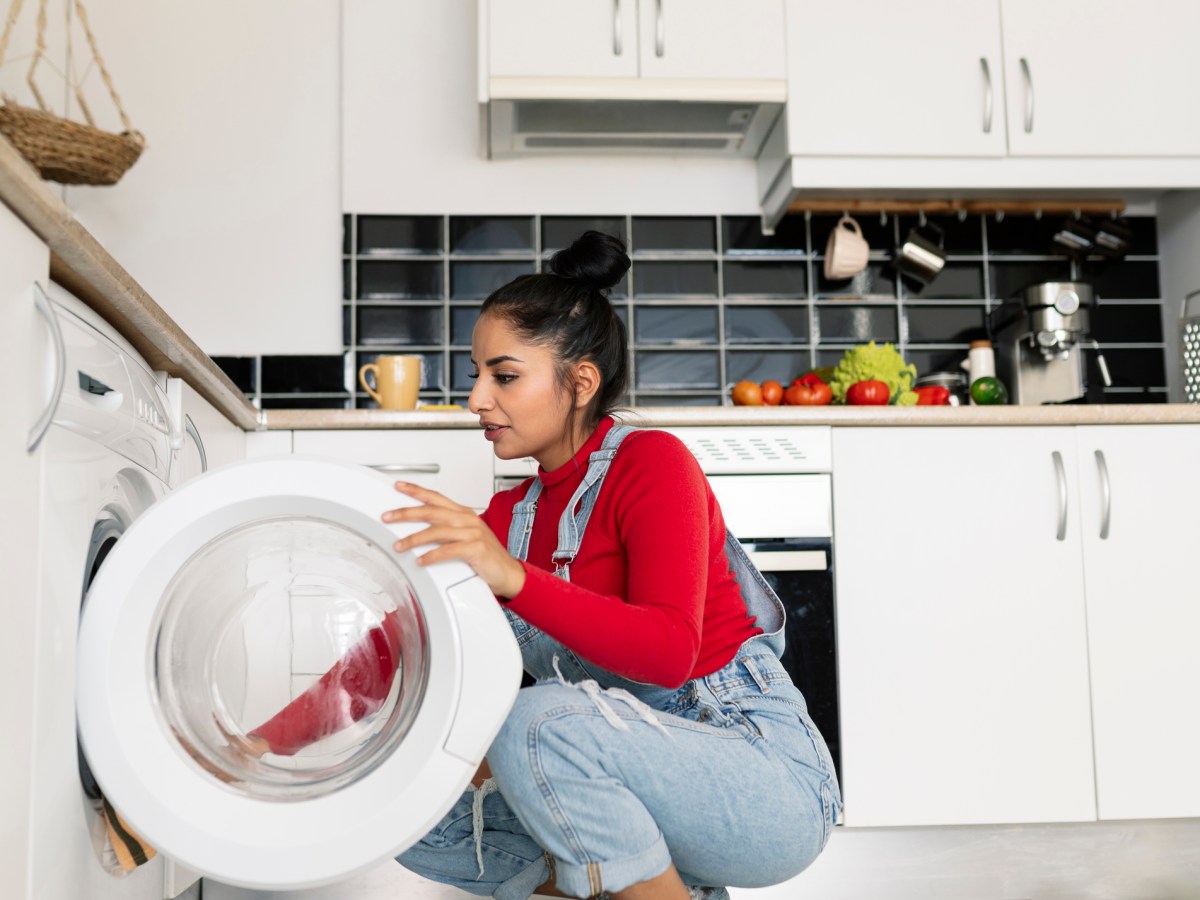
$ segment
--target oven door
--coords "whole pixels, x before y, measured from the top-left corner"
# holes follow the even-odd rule
[[[750,558],[780,598],[785,608],[785,650],[781,661],[806,699],[811,717],[826,741],[840,778],[840,736],[838,708],[836,639],[831,538],[778,538],[740,541]]]

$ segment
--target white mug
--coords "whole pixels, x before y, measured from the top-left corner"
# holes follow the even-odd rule
[[[824,264],[824,274],[827,279],[840,280],[852,277],[866,268],[869,254],[869,245],[863,237],[858,223],[845,213],[831,231],[826,246]]]

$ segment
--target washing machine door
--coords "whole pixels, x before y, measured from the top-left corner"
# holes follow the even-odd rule
[[[193,480],[140,516],[113,548],[88,592],[79,637],[77,712],[83,749],[107,798],[141,837],[171,858],[227,884],[270,889],[302,888],[332,882],[382,861],[415,843],[458,800],[511,706],[521,679],[520,655],[505,619],[487,585],[460,562],[419,567],[413,553],[395,554],[392,542],[424,525],[385,525],[382,511],[413,502],[394,491],[391,480],[365,468],[315,458],[285,457],[241,462]]]

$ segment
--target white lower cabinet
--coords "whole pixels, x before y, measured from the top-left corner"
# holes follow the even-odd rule
[[[936,825],[1086,821],[1095,818],[1084,595],[1074,433],[1072,427],[834,428],[834,544],[845,825],[850,826]]]
[[[481,436],[477,428],[465,429],[407,430],[358,430],[294,431],[292,443],[293,453],[332,457],[372,467],[397,478],[436,490],[455,502],[481,510],[487,507],[493,493],[493,457],[491,447]]]
[[[1200,817],[1200,769],[1195,762],[1200,739],[1197,693],[1200,689],[1200,484],[1200,425],[1078,427],[1079,471],[1089,639],[1099,815],[1101,819]]]

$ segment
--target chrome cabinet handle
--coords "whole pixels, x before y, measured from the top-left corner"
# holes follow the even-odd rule
[[[27,442],[27,452],[34,452],[47,432],[59,405],[65,384],[66,364],[66,354],[65,341],[59,324],[52,308],[50,300],[38,283],[33,284],[35,308],[47,322],[54,344],[55,359],[54,380],[50,402],[30,430]]]
[[[1025,133],[1032,133],[1034,120],[1034,92],[1029,64],[1025,57],[1021,57],[1019,61],[1025,88],[1025,114],[1024,129]]]
[[[1068,497],[1066,473],[1061,453],[1053,450],[1052,457],[1055,468],[1058,491],[1058,520],[1056,540],[1061,541],[1065,540],[1067,524]]]
[[[622,53],[623,48],[622,33],[621,6],[622,0],[613,0],[613,54],[619,57]]]
[[[381,472],[391,473],[437,474],[440,473],[440,464],[434,463],[416,464],[397,463],[393,464],[369,464],[369,467]]]
[[[660,58],[664,56],[665,48],[665,27],[663,13],[663,0],[656,0],[656,56]]]
[[[1101,540],[1107,540],[1109,535],[1111,518],[1111,485],[1108,471],[1103,451],[1095,450],[1095,457],[1100,478],[1100,485],[1102,512],[1100,531],[1099,536]]]
[[[988,59],[981,57],[980,62],[985,84],[984,95],[983,133],[989,134],[992,128],[993,114],[993,88]]]
[[[185,433],[190,436],[196,445],[200,458],[202,469],[202,474],[208,471],[208,467],[206,453],[202,439],[197,428],[189,415],[185,415]]]

